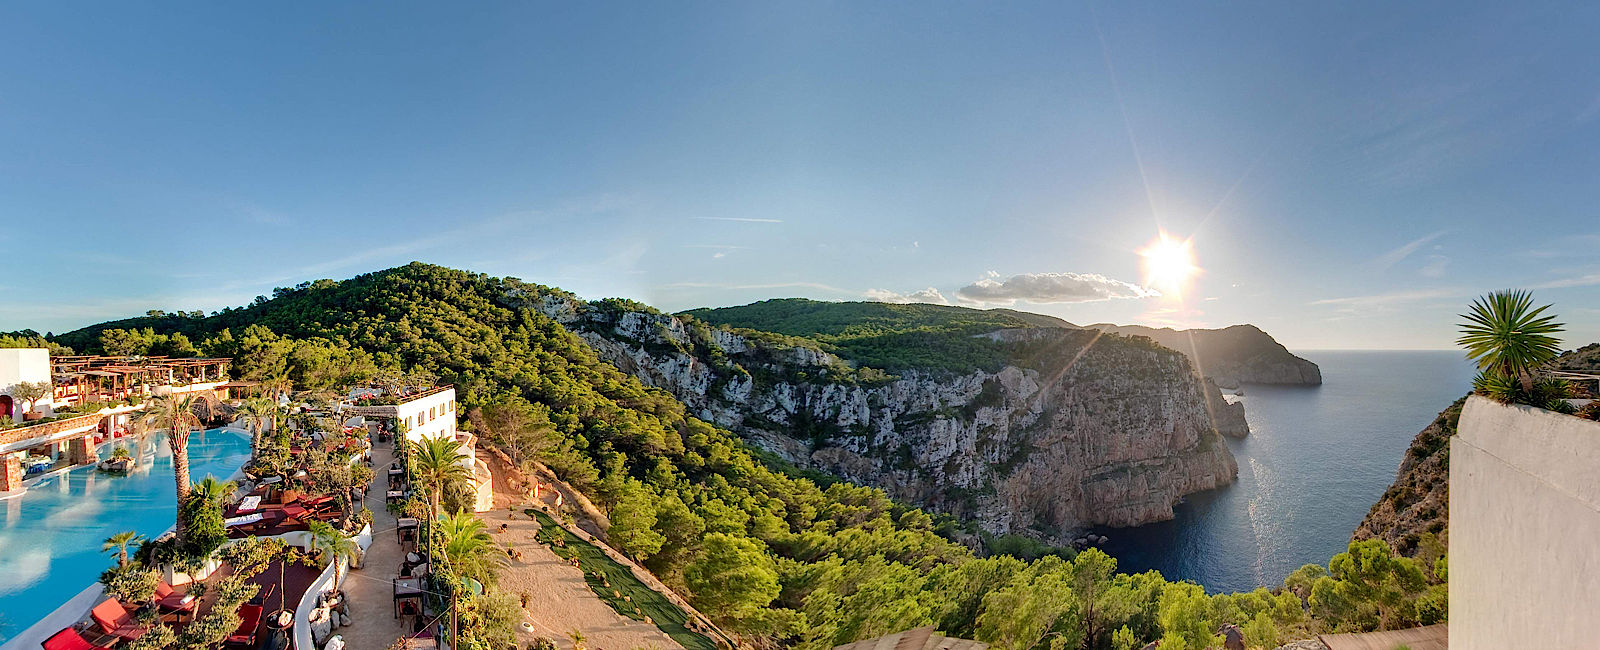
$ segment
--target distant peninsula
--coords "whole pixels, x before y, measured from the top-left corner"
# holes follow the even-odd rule
[[[1247,324],[1235,325],[1220,329],[1177,329],[1101,323],[1086,327],[1131,336],[1146,336],[1164,346],[1184,353],[1194,362],[1202,374],[1224,388],[1236,388],[1242,383],[1305,385],[1320,385],[1322,381],[1320,368],[1314,363],[1291,353],[1268,334],[1255,326]]]

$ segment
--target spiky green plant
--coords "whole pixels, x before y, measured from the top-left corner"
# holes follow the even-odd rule
[[[1554,335],[1563,331],[1563,324],[1556,322],[1554,315],[1543,315],[1550,305],[1534,308],[1531,292],[1519,290],[1493,292],[1474,301],[1467,314],[1462,314],[1461,334],[1456,343],[1466,350],[1468,358],[1477,362],[1479,370],[1485,373],[1496,373],[1516,380],[1525,392],[1533,389],[1533,371],[1560,353],[1559,340]]]

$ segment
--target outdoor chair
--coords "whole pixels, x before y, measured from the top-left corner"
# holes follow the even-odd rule
[[[91,611],[91,617],[106,634],[130,641],[139,638],[147,631],[148,627],[137,624],[131,613],[115,598],[111,598],[94,607]]]
[[[236,630],[225,639],[224,644],[231,646],[239,645],[249,648],[255,646],[256,634],[263,612],[262,605],[242,604],[237,611],[242,621]]]
[[[176,615],[181,618],[185,614],[193,616],[199,603],[199,599],[187,594],[181,594],[163,580],[157,584],[155,593],[156,603],[158,607],[164,615]]]
[[[111,650],[108,646],[97,645],[85,639],[78,630],[70,627],[64,629],[42,642],[42,650]]]

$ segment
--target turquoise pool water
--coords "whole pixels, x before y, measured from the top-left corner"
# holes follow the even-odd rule
[[[111,566],[110,554],[101,551],[102,540],[121,531],[134,530],[150,538],[165,532],[174,522],[175,502],[171,455],[162,433],[130,444],[141,459],[140,468],[126,476],[116,476],[85,468],[43,479],[18,498],[0,501],[0,644],[30,626],[96,581],[101,571]],[[240,433],[218,429],[191,433],[189,449],[191,478],[196,481],[208,474],[224,478],[233,474],[249,457],[249,439]],[[102,448],[102,457],[109,455],[109,448]]]

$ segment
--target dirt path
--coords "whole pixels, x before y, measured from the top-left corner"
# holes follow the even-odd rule
[[[497,485],[496,510],[480,513],[499,544],[522,553],[520,559],[512,559],[500,575],[500,587],[511,594],[529,596],[524,618],[533,626],[533,631],[519,630],[519,639],[524,644],[541,636],[550,638],[563,650],[572,650],[571,632],[581,632],[589,650],[634,650],[642,648],[656,648],[662,650],[681,650],[682,646],[654,626],[622,616],[594,594],[585,581],[581,570],[567,563],[534,538],[540,525],[519,511],[529,504],[517,503],[518,511],[514,518],[509,518],[507,507],[512,505],[512,498]]]

